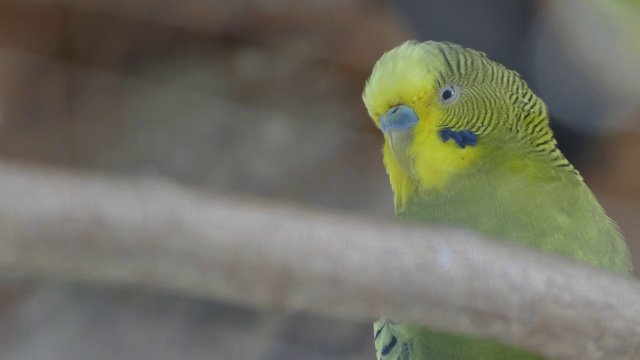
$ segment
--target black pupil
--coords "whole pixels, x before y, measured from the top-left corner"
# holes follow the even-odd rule
[[[442,93],[442,96],[443,100],[447,100],[451,98],[454,94],[453,89],[449,88]]]

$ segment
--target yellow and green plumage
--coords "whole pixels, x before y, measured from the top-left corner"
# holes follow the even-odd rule
[[[370,116],[385,135],[383,158],[394,193],[397,219],[422,223],[444,223],[464,226],[488,237],[541,249],[625,274],[630,274],[631,264],[627,248],[616,226],[607,216],[578,173],[558,149],[549,124],[546,106],[516,73],[488,59],[485,54],[452,43],[408,42],[386,53],[376,64],[364,90],[363,98]],[[379,360],[472,359],[539,359],[537,355],[488,340],[442,333],[410,325],[381,319],[374,324],[375,344]]]

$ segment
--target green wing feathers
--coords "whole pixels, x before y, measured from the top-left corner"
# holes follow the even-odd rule
[[[607,216],[595,197],[578,175],[561,167],[553,167],[529,155],[523,149],[501,146],[493,151],[491,147],[486,148],[485,159],[494,165],[484,167],[476,172],[455,177],[451,181],[451,191],[445,192],[435,191],[415,197],[396,216],[402,220],[424,223],[446,223],[466,227],[488,237],[544,250],[628,275],[631,271],[631,263],[628,249],[616,225]],[[525,165],[518,167],[517,171],[502,164],[510,164],[516,161]]]
[[[444,333],[405,324],[391,322],[387,319],[382,319],[374,322],[374,335],[379,334],[375,341],[377,360],[424,360],[429,359],[484,360],[507,359],[530,360],[540,360],[545,359],[538,355],[491,341],[470,338],[464,336]]]

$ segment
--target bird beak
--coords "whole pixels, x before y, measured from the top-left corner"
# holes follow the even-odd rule
[[[409,148],[413,140],[413,130],[418,121],[418,117],[414,110],[410,107],[405,105],[399,105],[390,109],[384,114],[380,116],[379,121],[380,127],[384,134],[388,138],[393,156],[400,167],[409,175],[416,178],[413,168],[413,162],[409,152]]]

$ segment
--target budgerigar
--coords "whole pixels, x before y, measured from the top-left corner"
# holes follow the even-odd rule
[[[383,160],[393,188],[397,218],[412,222],[453,224],[471,229],[487,237],[537,248],[625,274],[630,274],[631,264],[628,250],[618,228],[607,216],[579,174],[558,149],[550,127],[546,106],[516,73],[491,60],[483,53],[450,43],[409,41],[386,53],[376,64],[364,90],[363,97],[369,115],[384,134]],[[373,325],[378,360],[475,359],[537,359],[541,356],[485,339],[475,339],[381,319]]]

